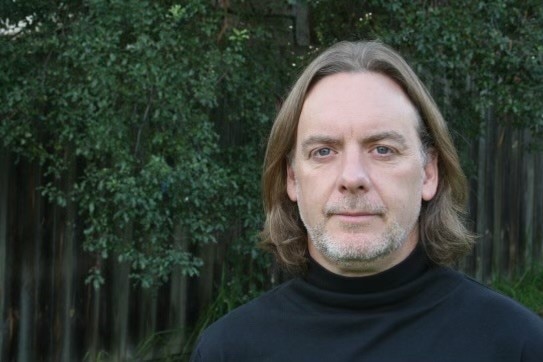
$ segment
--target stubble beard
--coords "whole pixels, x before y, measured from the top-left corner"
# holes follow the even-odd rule
[[[302,210],[299,210],[304,224],[308,233],[309,240],[321,255],[338,266],[349,267],[362,262],[372,262],[384,258],[402,247],[406,242],[411,230],[415,227],[416,220],[409,220],[403,226],[396,220],[391,220],[383,232],[378,235],[367,232],[373,227],[368,225],[346,224],[341,225],[347,240],[342,240],[333,237],[326,231],[326,223],[330,216],[342,210],[362,210],[379,214],[379,217],[385,217],[387,209],[383,206],[372,204],[359,197],[354,197],[326,207],[324,213],[327,217],[320,223],[314,226],[309,225],[304,219]]]
[[[335,264],[347,267],[360,262],[372,262],[383,258],[389,255],[403,246],[407,239],[408,234],[407,230],[401,227],[397,222],[393,222],[381,235],[369,237],[362,235],[357,238],[357,242],[335,239],[329,234],[325,230],[324,224],[320,224],[313,228],[306,227],[310,241],[314,246],[326,259]],[[354,231],[351,239],[356,237]]]

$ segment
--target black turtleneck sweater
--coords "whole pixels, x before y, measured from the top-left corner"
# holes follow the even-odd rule
[[[543,320],[514,301],[497,293],[465,276],[450,269],[431,264],[421,249],[416,249],[408,258],[398,265],[382,273],[366,277],[343,277],[330,272],[311,260],[306,278],[296,278],[279,286],[247,304],[236,309],[219,320],[203,332],[190,361],[221,362],[308,361],[312,362],[325,361],[410,361],[511,362],[516,361],[543,362]]]

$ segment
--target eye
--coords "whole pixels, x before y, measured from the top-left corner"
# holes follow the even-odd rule
[[[384,146],[378,146],[374,148],[378,155],[387,155],[392,153],[392,149],[388,147]]]
[[[331,149],[327,147],[322,147],[324,148],[320,148],[312,152],[312,155],[313,157],[322,158],[330,156],[332,153],[332,149]]]
[[[317,151],[317,155],[320,156],[328,156],[331,152],[330,148],[322,148],[318,150]]]

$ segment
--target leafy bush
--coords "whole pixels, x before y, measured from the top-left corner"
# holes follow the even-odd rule
[[[0,35],[0,71],[3,83],[0,98],[0,137],[4,147],[18,157],[39,162],[44,172],[44,183],[39,191],[51,202],[62,207],[73,205],[78,212],[86,251],[96,255],[96,263],[87,280],[97,287],[102,283],[102,259],[113,257],[131,266],[131,276],[144,287],[166,281],[174,265],[181,265],[184,274],[195,275],[203,262],[190,252],[195,246],[217,242],[222,233],[240,220],[252,241],[261,221],[258,185],[261,143],[272,113],[276,96],[273,91],[279,78],[270,60],[278,50],[265,46],[270,36],[256,25],[249,30],[242,24],[230,24],[226,11],[206,0],[183,1],[182,5],[167,1],[115,1],[93,0],[43,5],[15,2],[8,4],[7,15],[32,14],[28,24],[17,33]],[[230,128],[237,139],[227,140]]]

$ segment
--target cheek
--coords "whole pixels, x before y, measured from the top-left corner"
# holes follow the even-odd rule
[[[400,209],[404,210],[408,208],[419,207],[422,201],[423,181],[423,171],[417,172],[418,168],[417,167],[414,171],[413,168],[406,169],[399,172],[390,173],[381,178],[379,183],[375,183],[378,193],[384,198],[388,208]]]
[[[327,201],[327,197],[328,193],[325,186],[323,185],[322,178],[316,177],[308,177],[304,178],[298,179],[295,188],[296,197],[299,207],[306,213],[314,214],[320,212]]]

